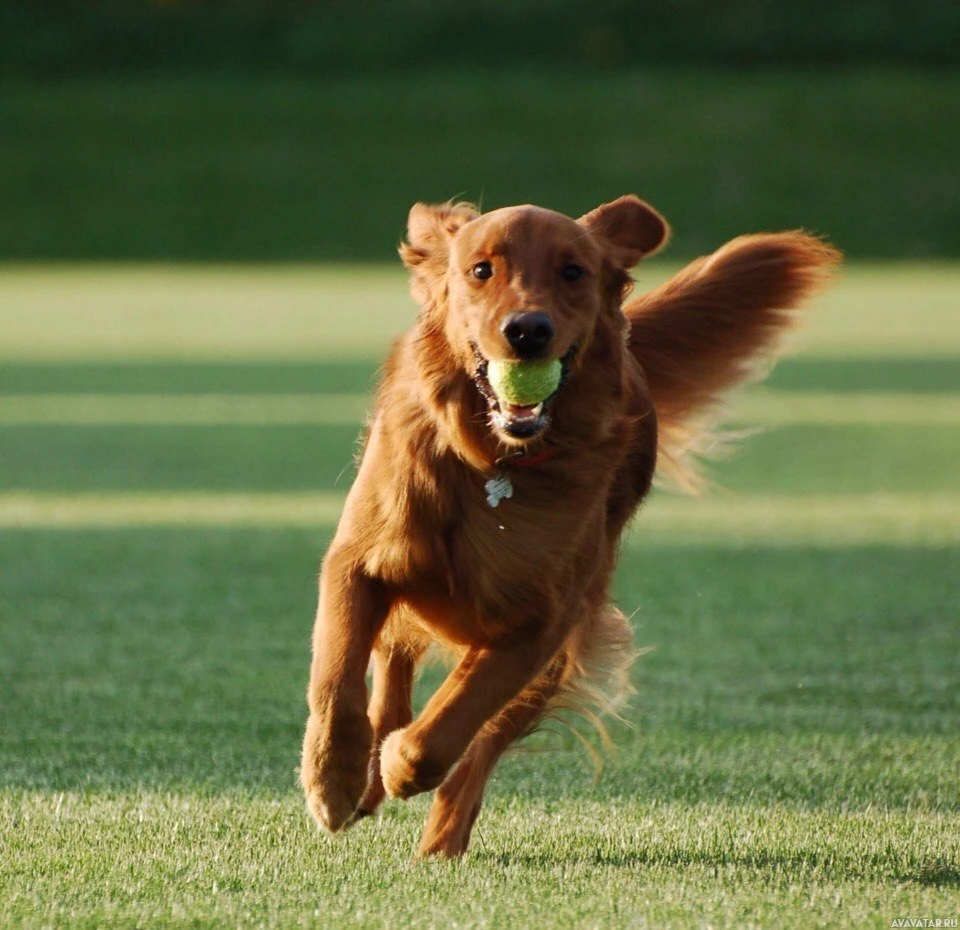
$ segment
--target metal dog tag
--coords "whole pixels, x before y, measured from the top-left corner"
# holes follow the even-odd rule
[[[496,508],[502,500],[511,498],[513,495],[513,487],[507,475],[499,474],[485,483],[485,490],[487,493],[487,502],[490,507]]]

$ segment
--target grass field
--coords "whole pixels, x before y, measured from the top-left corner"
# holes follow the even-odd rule
[[[960,143],[960,73],[886,70],[722,71],[648,69],[594,73],[505,71],[499,62],[494,71],[472,73],[461,65],[435,73],[307,79],[214,76],[6,82],[0,95],[0,255],[7,260],[149,260],[243,261],[392,260],[411,203],[465,197],[491,207],[531,201],[575,216],[631,190],[649,199],[675,226],[671,255],[692,257],[743,231],[798,226],[829,234],[846,253],[861,258],[960,258],[960,188],[955,162]],[[726,26],[739,35],[751,29],[724,15]]]
[[[635,696],[624,723],[611,727],[617,752],[599,772],[575,738],[561,728],[538,734],[496,772],[469,857],[457,863],[411,861],[429,798],[385,806],[382,815],[335,841],[318,833],[304,812],[296,781],[317,567],[350,480],[355,439],[377,363],[390,337],[413,317],[401,273],[391,269],[4,269],[0,275],[0,920],[5,926],[310,925],[336,927],[889,926],[896,917],[960,918],[960,312],[960,268],[943,266],[851,267],[766,385],[743,395],[737,422],[766,428],[713,470],[719,488],[698,502],[656,495],[630,534],[616,582],[617,599],[634,617],[638,645],[655,647],[634,666]],[[439,671],[425,672],[418,699],[437,684]]]

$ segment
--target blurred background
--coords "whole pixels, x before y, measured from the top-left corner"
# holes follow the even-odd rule
[[[955,916],[958,881],[960,655],[960,4],[955,0],[485,0],[237,0],[3,0],[0,6],[0,841],[0,899],[22,925],[200,923],[300,925],[349,910],[363,925],[414,925],[468,901],[470,913],[437,924],[498,924],[511,894],[533,927],[569,911],[592,925],[717,925],[835,925],[842,907],[854,926],[907,914]],[[498,770],[485,805],[480,855],[506,883],[490,885],[490,868],[412,874],[408,859],[427,799],[389,807],[382,820],[329,845],[308,826],[295,782],[319,560],[336,526],[378,368],[394,335],[416,316],[396,251],[411,203],[461,197],[491,208],[530,201],[577,216],[628,191],[650,200],[675,228],[670,248],[635,273],[642,289],[739,233],[800,226],[829,237],[849,258],[770,378],[736,399],[736,425],[752,432],[737,455],[714,465],[712,493],[692,500],[655,492],[623,547],[614,593],[650,653],[636,664],[628,727],[614,726],[618,757],[598,781],[576,739],[545,733],[556,754],[519,753]],[[439,683],[438,670],[423,675],[418,702]]]
[[[463,197],[490,207],[532,201],[575,215],[629,190],[647,198],[670,218],[676,233],[671,258],[689,257],[745,230],[800,226],[827,233],[854,258],[948,258],[960,255],[960,5],[953,0],[738,1],[661,3],[625,0],[490,0],[479,7],[450,0],[326,0],[222,3],[196,0],[6,0],[0,14],[0,260],[267,261],[392,260],[410,202]]]

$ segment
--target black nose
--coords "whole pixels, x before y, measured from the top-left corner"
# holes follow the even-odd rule
[[[501,331],[513,349],[520,358],[529,359],[543,355],[555,333],[549,317],[541,312],[523,312],[509,315],[501,324]]]

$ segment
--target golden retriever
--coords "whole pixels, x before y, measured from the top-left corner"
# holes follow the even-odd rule
[[[415,325],[397,341],[383,373],[359,471],[321,571],[301,775],[309,809],[320,825],[334,833],[374,811],[386,795],[400,799],[437,788],[419,854],[456,856],[465,852],[491,770],[511,743],[531,731],[547,711],[599,686],[614,692],[625,687],[632,653],[630,624],[608,597],[622,531],[650,489],[657,466],[689,479],[691,458],[723,393],[746,378],[840,257],[833,248],[801,231],[743,236],[687,267],[664,285],[627,303],[631,267],[665,243],[669,226],[656,211],[635,196],[625,196],[576,219],[530,205],[480,212],[464,203],[413,206],[402,254],[420,310]],[[562,376],[554,394],[535,404],[517,404],[499,396],[488,377],[491,361],[560,360]],[[453,651],[457,664],[415,720],[410,704],[417,661],[434,641]],[[365,677],[372,657],[371,695]]]

